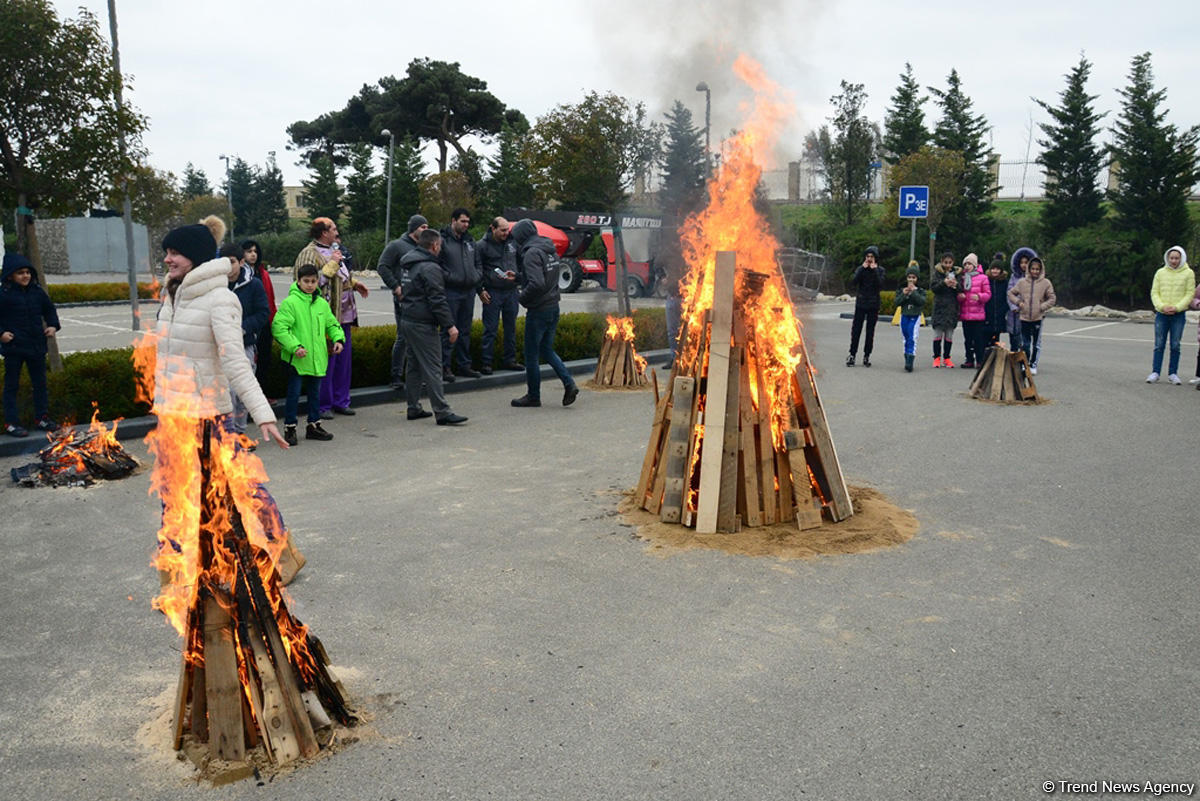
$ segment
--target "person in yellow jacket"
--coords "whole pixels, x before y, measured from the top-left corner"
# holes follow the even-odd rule
[[[1151,372],[1147,378],[1147,384],[1159,381],[1165,347],[1169,335],[1170,343],[1170,358],[1168,368],[1168,379],[1174,386],[1182,383],[1178,375],[1182,335],[1186,320],[1186,311],[1189,306],[1196,288],[1195,274],[1188,265],[1186,252],[1179,246],[1173,246],[1164,253],[1164,265],[1155,273],[1151,290],[1151,299],[1155,309],[1155,342]]]
[[[297,280],[292,286],[286,299],[279,306],[272,324],[272,334],[280,346],[281,359],[289,365],[285,413],[285,441],[290,445],[298,444],[296,433],[299,394],[303,383],[307,399],[307,422],[306,439],[330,441],[334,436],[323,429],[320,423],[319,398],[320,379],[326,374],[329,352],[324,341],[328,338],[333,342],[332,351],[336,354],[342,352],[344,337],[342,327],[335,318],[328,303],[318,292],[318,266],[307,264],[297,269]]]

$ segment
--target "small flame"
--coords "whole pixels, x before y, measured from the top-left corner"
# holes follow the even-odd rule
[[[635,338],[634,322],[632,317],[615,317],[607,314],[606,318],[607,326],[604,339],[622,341],[630,343],[630,348],[636,369],[639,375],[643,374],[647,364],[647,360],[641,356],[633,345]]]

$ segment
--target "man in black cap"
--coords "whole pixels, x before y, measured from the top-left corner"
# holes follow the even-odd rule
[[[417,247],[416,237],[428,227],[427,219],[418,213],[409,218],[406,234],[388,244],[381,254],[377,266],[377,271],[393,294],[394,313],[397,333],[391,356],[391,385],[396,390],[402,389],[405,372],[405,342],[400,320],[401,310],[402,278],[400,263],[402,257]]]
[[[524,351],[527,385],[527,395],[511,400],[513,407],[541,407],[539,358],[544,358],[564,385],[563,407],[571,405],[578,396],[578,388],[561,359],[554,350],[554,338],[559,318],[559,292],[557,278],[561,265],[554,245],[548,238],[537,235],[536,225],[530,219],[523,219],[512,226],[511,235],[518,247],[519,303],[527,309],[524,337]]]
[[[467,417],[453,413],[443,394],[442,359],[438,329],[442,329],[453,344],[459,335],[446,299],[443,271],[438,259],[442,244],[440,233],[432,230],[421,231],[417,241],[418,246],[401,259],[401,268],[404,274],[401,322],[406,342],[407,362],[414,371],[406,379],[407,420],[428,418],[432,414],[421,407],[420,396],[422,380],[427,388],[437,425],[457,425],[467,422]]]
[[[863,345],[863,366],[870,367],[870,355],[873,349],[874,332],[880,308],[880,294],[885,270],[878,264],[879,250],[873,245],[866,248],[863,262],[855,271],[851,283],[857,285],[857,292],[851,334],[850,350],[846,362],[847,367],[854,365],[864,321],[866,325],[866,336]]]

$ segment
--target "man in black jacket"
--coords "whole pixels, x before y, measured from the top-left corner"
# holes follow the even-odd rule
[[[457,425],[467,421],[466,417],[453,413],[445,399],[443,388],[441,354],[438,331],[440,325],[452,344],[458,339],[459,332],[453,321],[445,295],[443,271],[438,258],[442,245],[440,233],[426,229],[419,234],[416,247],[399,261],[404,277],[401,298],[401,325],[405,339],[407,364],[419,372],[406,376],[405,391],[408,406],[406,419],[413,420],[429,417],[431,413],[420,406],[421,380],[426,384],[437,425]]]
[[[443,329],[442,346],[444,377],[452,382],[454,375],[476,378],[481,375],[472,368],[469,347],[471,326],[473,318],[475,297],[479,289],[479,276],[476,270],[475,243],[468,231],[471,221],[469,210],[460,207],[453,210],[450,224],[441,231],[443,241],[440,259],[444,272],[446,297],[455,325],[460,330],[460,338],[453,348]]]
[[[400,322],[400,300],[402,281],[400,266],[400,259],[417,246],[416,239],[420,232],[428,228],[427,218],[419,214],[413,214],[409,220],[406,234],[388,244],[381,253],[377,266],[377,270],[387,287],[392,291],[397,334],[391,355],[391,379],[392,387],[398,390],[402,388],[405,371],[404,357],[406,350]]]
[[[541,405],[539,356],[547,361],[564,385],[563,406],[570,406],[578,395],[578,388],[553,346],[559,315],[559,292],[557,280],[560,264],[554,245],[549,239],[537,235],[534,223],[528,219],[522,219],[512,227],[511,234],[516,243],[518,252],[519,303],[526,308],[524,343],[524,353],[527,384],[527,394],[510,402],[513,407],[537,407]]]
[[[476,268],[481,277],[482,287],[479,294],[482,302],[483,333],[480,371],[487,376],[493,373],[492,364],[497,330],[503,317],[503,368],[511,370],[524,370],[524,366],[516,361],[515,329],[518,312],[518,296],[516,274],[516,245],[510,239],[510,222],[503,217],[495,217],[490,225],[488,232],[476,246]]]
[[[870,355],[873,349],[874,332],[880,308],[880,292],[884,276],[884,270],[878,263],[879,250],[874,244],[866,249],[862,265],[856,269],[851,282],[858,286],[851,335],[850,350],[846,362],[847,366],[854,366],[864,322],[866,323],[866,335],[863,347],[863,366],[870,367]]]

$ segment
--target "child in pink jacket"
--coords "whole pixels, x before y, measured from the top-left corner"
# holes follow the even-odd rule
[[[985,324],[987,313],[987,304],[991,297],[991,285],[975,253],[970,253],[963,259],[963,273],[957,298],[960,306],[959,316],[963,329],[966,354],[962,368],[973,368],[982,363],[985,356],[986,344]]]

